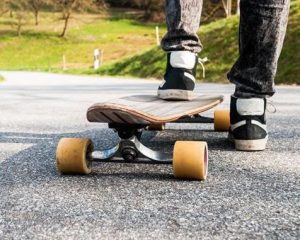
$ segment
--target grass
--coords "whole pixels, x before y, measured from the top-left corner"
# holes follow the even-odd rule
[[[63,28],[63,23],[60,19],[61,14],[41,12],[41,24],[35,27],[33,17],[28,17],[27,22],[21,37],[16,36],[16,32],[12,27],[15,21],[8,16],[0,16],[0,69],[13,70],[30,70],[73,73],[78,74],[93,74],[127,76],[132,76],[146,78],[162,78],[165,68],[165,54],[159,47],[155,46],[155,37],[154,24],[144,24],[133,19],[135,13],[128,11],[128,15],[121,9],[100,15],[90,14],[74,14],[70,22],[70,27],[66,38],[57,37]],[[210,23],[201,27],[199,33],[204,48],[199,57],[208,57],[209,61],[206,65],[206,82],[227,82],[226,74],[238,56],[238,25],[239,21],[237,17],[232,17]],[[300,6],[300,2],[293,0],[291,8],[288,29],[283,50],[279,62],[278,74],[276,79],[276,83],[300,84]],[[96,47],[104,51],[103,59],[104,65],[97,71],[92,69],[93,59],[93,51]],[[62,57],[66,56],[67,70],[62,69]],[[166,31],[165,26],[160,25],[161,35]],[[202,74],[200,67],[198,67],[198,77]]]
[[[0,69],[13,70],[30,70],[51,71],[53,72],[62,71],[62,64],[63,54],[66,58],[68,71],[73,71],[82,72],[88,70],[93,65],[93,52],[95,48],[103,49],[103,61],[107,63],[140,53],[150,48],[155,45],[155,33],[153,24],[143,24],[131,19],[120,19],[113,16],[86,14],[75,14],[71,21],[69,30],[66,38],[60,38],[58,36],[63,27],[63,23],[60,19],[60,14],[56,14],[43,12],[41,15],[41,22],[39,26],[35,26],[32,18],[30,18],[25,26],[21,37],[16,36],[16,32],[12,27],[15,21],[7,16],[0,18]]]
[[[238,28],[239,20],[236,16],[231,18],[215,21],[200,28],[199,34],[204,47],[200,57],[208,57],[209,62],[205,64],[206,68],[206,82],[229,82],[225,76],[238,56]],[[292,0],[292,5],[290,13],[288,28],[283,50],[279,61],[278,72],[276,79],[276,83],[295,84],[300,84],[300,24],[300,3]],[[165,68],[165,54],[159,47],[155,47],[141,54],[110,64],[103,66],[98,72],[99,74],[110,75],[127,75],[146,78],[151,77],[160,78],[163,76]],[[202,76],[201,68],[199,66],[198,71],[198,76]]]
[[[236,32],[238,25],[238,18],[232,18],[229,20],[220,20],[204,26],[201,29],[199,34],[205,47],[199,57],[209,57],[209,62],[205,64],[206,68],[206,74],[209,80],[213,82],[225,82],[226,78],[225,74],[230,67],[232,62],[237,56],[237,49],[236,40],[237,42]],[[134,56],[112,64],[104,66],[97,72],[106,75],[127,75],[146,78],[150,77],[159,78],[163,76],[165,69],[165,54],[159,47],[155,47],[142,54]],[[197,73],[202,75],[202,70],[200,67]],[[227,35],[225,40],[222,36]],[[227,30],[231,28],[231,32]],[[224,46],[228,46],[225,49]]]

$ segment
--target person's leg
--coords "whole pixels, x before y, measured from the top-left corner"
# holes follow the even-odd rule
[[[289,0],[268,0],[264,1],[246,0],[240,0],[240,19],[239,42],[239,48],[240,56],[232,68],[228,75],[229,80],[236,85],[235,97],[264,97],[271,96],[275,93],[274,86],[274,80],[277,68],[278,59],[282,48],[283,40],[285,35],[288,18],[289,6]]]
[[[166,0],[166,19],[168,31],[161,43],[163,50],[167,52],[167,65],[163,83],[158,87],[158,97],[165,99],[188,100],[193,99],[193,92],[195,85],[197,58],[197,54],[201,51],[202,47],[199,39],[197,35],[197,32],[199,28],[202,5],[202,0]]]
[[[195,53],[199,53],[202,48],[197,32],[199,28],[202,8],[202,0],[166,0],[166,12],[167,34],[163,38],[161,43],[163,50],[167,52],[174,51],[189,51]]]
[[[265,149],[268,137],[266,126],[266,97],[272,96],[275,92],[274,87],[274,80],[277,68],[278,59],[282,48],[283,40],[285,35],[288,18],[289,4],[289,0],[268,0],[264,1],[246,0],[241,0],[240,5],[241,9],[239,43],[240,56],[232,68],[228,75],[229,80],[236,85],[235,93],[231,98],[230,114],[231,124],[229,137],[234,141],[236,149],[252,151]]]

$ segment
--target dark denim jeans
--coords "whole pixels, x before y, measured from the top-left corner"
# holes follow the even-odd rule
[[[271,96],[275,93],[274,86],[274,80],[277,68],[278,59],[281,51],[287,25],[289,8],[290,4],[289,0],[240,0],[240,7],[239,47],[239,57],[228,74],[229,80],[236,85],[235,97],[264,97]],[[202,0],[166,0],[166,19],[168,31],[162,40],[162,48],[166,51],[175,51],[186,50],[198,53],[202,50],[202,46],[197,33],[200,23],[200,19],[202,7]]]

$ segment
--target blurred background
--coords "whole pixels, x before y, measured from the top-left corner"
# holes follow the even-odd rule
[[[165,55],[159,46],[159,42],[166,31],[163,0],[0,0],[0,70],[22,70],[33,71],[62,72],[76,74],[90,74],[127,76],[145,78],[161,78],[164,72],[165,64]],[[227,82],[226,74],[238,55],[238,39],[239,5],[238,0],[204,0],[204,4],[199,34],[204,47],[199,57],[206,57],[210,60],[206,64],[206,78],[199,80],[207,82]],[[300,0],[292,0],[287,34],[283,51],[280,60],[276,83],[291,84],[300,84]],[[199,77],[201,70],[199,66]]]

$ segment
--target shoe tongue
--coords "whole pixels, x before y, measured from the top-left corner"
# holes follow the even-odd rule
[[[196,63],[196,56],[194,53],[187,51],[174,51],[176,52],[171,52],[170,59],[170,63],[172,67],[177,68],[193,69]]]
[[[243,116],[248,115],[263,115],[265,111],[265,106],[264,101],[266,101],[262,98],[252,98],[246,99],[238,98],[236,102],[236,108],[238,113]]]

